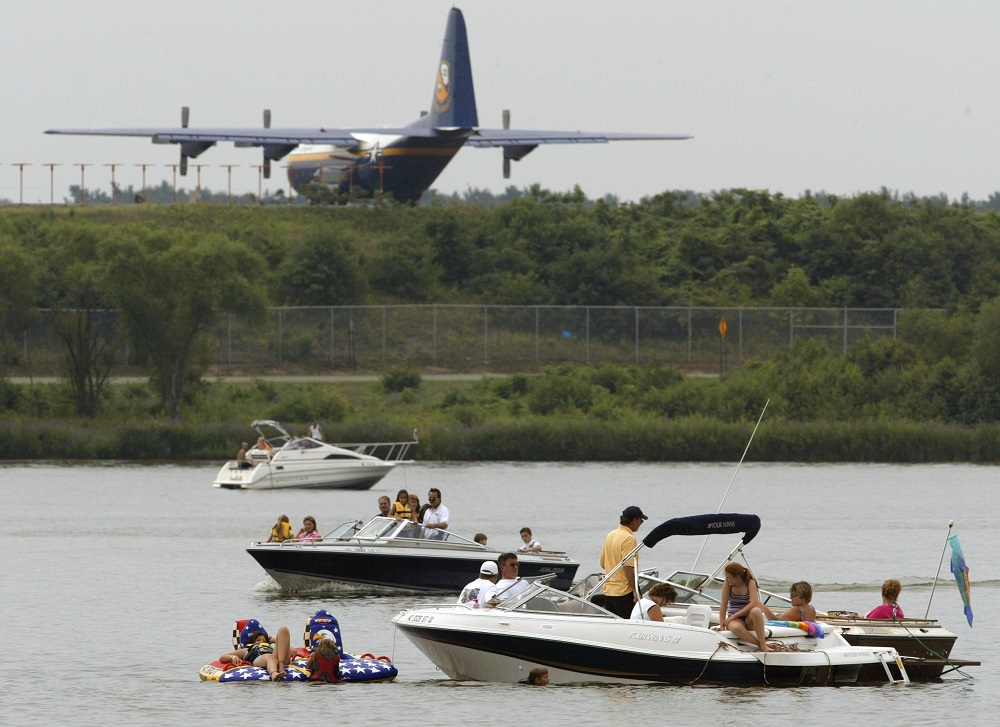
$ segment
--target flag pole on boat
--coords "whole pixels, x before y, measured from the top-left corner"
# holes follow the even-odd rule
[[[948,526],[948,532],[946,536],[938,568],[934,578],[924,618],[927,619],[929,615],[930,608],[937,582],[943,562],[944,557],[947,549],[949,540],[954,523],[954,521],[950,519]]]
[[[756,424],[752,432],[745,449],[736,469],[733,474],[728,487],[716,512],[720,514],[736,477],[744,460],[769,403],[770,399],[768,398],[763,408]],[[706,535],[699,550],[691,570],[696,571],[698,563],[709,537]]]

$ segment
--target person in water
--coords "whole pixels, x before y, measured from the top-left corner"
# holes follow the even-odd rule
[[[327,630],[321,630],[314,635],[317,640],[313,651],[307,659],[305,667],[309,674],[309,681],[320,681],[328,683],[339,683],[339,673],[340,655],[334,634]]]
[[[882,604],[867,614],[866,618],[873,619],[897,619],[904,618],[903,610],[898,606],[897,600],[901,590],[901,583],[896,579],[887,579],[882,586]]]
[[[544,667],[533,667],[530,671],[526,682],[530,685],[544,686],[549,684],[549,675],[548,670]]]

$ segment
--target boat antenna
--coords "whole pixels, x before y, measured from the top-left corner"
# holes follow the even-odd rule
[[[944,556],[947,549],[948,543],[954,523],[954,520],[949,520],[947,533],[938,568],[934,578],[924,618],[927,619],[929,615],[930,608],[937,582],[943,562]]]
[[[769,403],[770,399],[768,398],[762,410],[755,426],[752,432],[742,456],[716,512],[720,514],[736,477],[744,460]],[[706,535],[699,550],[694,563],[692,567],[692,571],[696,571],[698,562],[707,543],[708,539],[708,535]]]

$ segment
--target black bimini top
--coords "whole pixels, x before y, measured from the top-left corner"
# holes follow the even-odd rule
[[[643,540],[644,545],[651,548],[665,538],[675,535],[686,535],[690,536],[739,533],[744,533],[743,543],[747,545],[757,534],[761,526],[760,518],[752,514],[726,513],[702,515],[675,518],[665,521],[653,529]]]

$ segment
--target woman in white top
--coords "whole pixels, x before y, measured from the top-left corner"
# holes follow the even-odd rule
[[[661,607],[676,601],[677,593],[673,587],[665,583],[657,583],[648,593],[649,598],[643,598],[635,605],[631,614],[631,620],[663,622]]]

